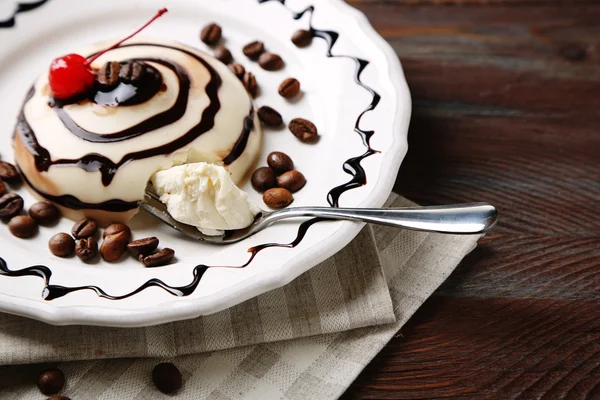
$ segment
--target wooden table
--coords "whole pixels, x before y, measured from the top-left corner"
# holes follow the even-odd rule
[[[401,168],[395,189],[399,193],[424,205],[487,200],[500,208],[499,224],[388,345],[365,370],[343,398],[389,399],[488,398],[600,399],[600,163],[600,0],[503,0],[355,0],[350,3],[364,11],[379,32],[392,44],[403,64],[415,103],[409,137],[409,153]]]

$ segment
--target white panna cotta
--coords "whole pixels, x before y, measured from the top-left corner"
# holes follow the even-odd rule
[[[120,62],[122,72],[127,65],[136,62],[143,66],[146,78],[134,83],[124,78],[111,88],[101,87],[86,98],[61,104],[54,101],[49,90],[47,72],[38,79],[24,103],[15,131],[14,144],[16,161],[28,184],[38,196],[57,204],[65,216],[74,219],[93,217],[103,223],[129,220],[137,211],[137,202],[143,199],[147,182],[156,172],[183,164],[203,162],[223,167],[230,176],[233,184],[239,184],[253,168],[261,147],[262,131],[251,99],[239,79],[220,61],[193,48],[176,43],[141,39],[129,42],[104,54],[92,63],[92,68],[99,69],[108,62]],[[103,43],[78,54],[90,56],[107,46]]]

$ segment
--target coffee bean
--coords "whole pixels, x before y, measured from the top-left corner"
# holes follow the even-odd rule
[[[47,400],[72,400],[69,397],[65,396],[54,395],[46,399]]]
[[[282,59],[279,55],[270,52],[266,52],[261,54],[258,60],[259,65],[264,69],[268,71],[276,71],[284,67],[284,63]]]
[[[297,47],[305,47],[311,44],[313,37],[313,36],[310,31],[300,29],[293,34],[291,40]]]
[[[75,255],[83,261],[88,261],[94,258],[98,253],[98,244],[96,239],[92,235],[91,237],[85,238],[78,240],[75,246]]]
[[[225,47],[224,46],[220,46],[215,49],[213,54],[215,58],[216,58],[220,61],[225,64],[229,64],[233,59],[231,52]]]
[[[145,256],[153,252],[158,246],[159,242],[158,238],[154,237],[150,237],[146,238],[140,239],[130,242],[127,246],[127,250],[133,257],[137,258],[140,254]]]
[[[288,129],[300,140],[307,143],[314,142],[319,138],[318,132],[316,126],[311,122],[305,119],[300,118],[296,118],[289,122]]]
[[[245,72],[245,69],[241,64],[233,62],[234,63],[229,64],[228,67],[238,79],[242,80],[244,76]]]
[[[130,240],[131,234],[130,228],[123,224],[119,223],[115,223],[108,226],[105,230],[103,236],[104,239],[100,247],[100,254],[103,259],[110,262],[115,261],[121,257],[124,253]]]
[[[293,197],[291,193],[287,189],[281,188],[272,188],[263,193],[263,200],[268,207],[275,208],[283,208],[289,206],[293,201]]]
[[[9,163],[0,160],[0,177],[4,182],[11,183],[15,183],[20,180],[20,176],[15,166]]]
[[[43,370],[40,374],[37,381],[37,385],[39,389],[43,394],[50,395],[57,393],[64,387],[65,382],[65,378],[64,374],[60,369],[54,368]]]
[[[182,375],[176,366],[171,363],[160,363],[153,368],[152,375],[152,380],[158,390],[166,394],[176,393],[182,386]]]
[[[31,217],[24,215],[19,215],[14,217],[8,222],[8,227],[11,233],[15,236],[21,238],[31,238],[36,234],[38,230],[38,226],[36,222]]]
[[[257,113],[260,120],[262,122],[266,125],[272,127],[277,127],[281,125],[283,121],[281,114],[274,109],[268,106],[263,106],[259,108]]]
[[[0,181],[0,196],[4,195],[7,191],[5,183],[1,180]]]
[[[301,189],[306,184],[306,180],[303,174],[296,170],[292,170],[284,173],[277,178],[277,183],[278,187],[284,188],[288,190],[293,193],[294,193]]]
[[[251,96],[254,97],[257,95],[258,89],[258,85],[255,77],[252,73],[248,72],[246,72],[243,78],[243,83],[246,89]]]
[[[117,234],[121,233],[125,233],[129,241],[131,235],[131,231],[129,227],[127,225],[120,223],[114,223],[110,225],[104,230],[103,237],[104,239],[108,236]]]
[[[276,175],[274,171],[269,167],[261,167],[254,171],[251,178],[251,181],[253,188],[259,192],[263,192],[276,186]]]
[[[118,85],[120,73],[121,65],[118,61],[112,61],[106,63],[100,68],[96,74],[96,80],[102,88],[112,88]]]
[[[247,56],[249,58],[253,60],[254,60],[258,59],[261,54],[265,51],[264,44],[263,42],[259,41],[253,41],[253,42],[246,44],[243,48],[243,54]]]
[[[220,26],[214,23],[210,23],[201,30],[200,38],[205,44],[209,45],[213,45],[217,43],[221,38],[222,34],[222,30]]]
[[[75,242],[73,238],[69,234],[65,233],[57,233],[51,237],[48,243],[49,248],[52,254],[58,257],[68,257],[72,255],[75,247]]]
[[[24,203],[22,197],[15,193],[8,193],[0,197],[0,218],[5,219],[9,219],[17,215],[23,208]]]
[[[92,236],[96,232],[97,228],[97,224],[95,220],[91,218],[84,218],[73,225],[71,233],[75,239],[79,239]]]
[[[270,153],[267,157],[267,163],[277,174],[281,174],[294,169],[294,164],[291,158],[286,154],[282,152],[276,152],[278,151]]]
[[[133,62],[127,62],[121,66],[119,76],[122,82],[127,83],[136,84],[142,81],[143,78],[146,71],[146,68],[144,64],[140,62],[135,61]]]
[[[144,256],[143,254],[138,255],[138,260],[143,263],[147,267],[154,267],[161,266],[165,265],[169,263],[173,260],[175,253],[172,249],[168,248],[164,248],[164,249],[152,254]]]
[[[297,79],[293,78],[288,78],[279,85],[278,92],[283,98],[290,99],[296,96],[300,91],[300,83]]]
[[[60,216],[60,212],[56,206],[46,201],[42,201],[34,204],[30,207],[29,211],[29,215],[37,222],[42,225],[47,225],[52,223],[56,221]]]

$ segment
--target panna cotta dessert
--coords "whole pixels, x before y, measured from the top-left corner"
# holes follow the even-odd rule
[[[103,52],[109,44],[99,44],[80,52],[84,61],[94,59],[87,67],[95,74],[93,83],[85,85],[85,90],[78,93],[57,96],[58,91],[53,91],[52,73],[42,73],[28,94],[19,115],[13,142],[16,162],[26,182],[36,195],[57,205],[65,216],[74,220],[89,216],[102,223],[126,222],[138,211],[137,203],[143,199],[147,181],[158,175],[162,188],[175,187],[188,175],[200,182],[221,182],[233,192],[253,168],[261,148],[262,130],[251,98],[238,78],[220,61],[196,49],[177,43],[154,40],[136,39]],[[223,172],[204,166],[200,169],[184,169],[168,174],[154,175],[171,167],[193,163],[207,163]],[[245,223],[251,214],[246,211],[242,219]],[[69,63],[67,56],[54,61]],[[166,203],[175,204],[172,196]],[[220,173],[229,174],[226,180]],[[202,178],[203,170],[209,178]]]

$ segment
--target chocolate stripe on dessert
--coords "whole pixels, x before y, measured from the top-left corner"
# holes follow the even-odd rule
[[[179,82],[179,92],[175,102],[172,107],[143,121],[136,125],[118,132],[107,134],[100,134],[86,130],[73,121],[67,111],[58,103],[53,107],[58,117],[68,130],[77,137],[90,142],[99,143],[109,143],[132,139],[148,132],[156,130],[173,123],[180,119],[186,112],[190,88],[190,80],[188,75],[179,65],[162,60],[154,59],[133,59],[128,61],[149,61],[158,63],[174,71],[178,78]]]
[[[226,165],[233,163],[243,153],[245,149],[250,135],[254,128],[254,115],[255,113],[253,105],[250,110],[249,114],[244,120],[244,124],[242,132],[238,139],[234,145],[229,155],[223,159],[223,163]]]
[[[72,195],[63,195],[59,196],[51,195],[40,190],[31,184],[24,174],[21,174],[23,181],[40,196],[52,202],[61,206],[77,210],[88,209],[116,212],[124,212],[129,211],[138,207],[138,202],[136,201],[130,202],[118,199],[113,199],[99,203],[90,203],[84,202]]]
[[[221,106],[218,94],[222,81],[219,75],[210,64],[198,56],[184,49],[161,44],[149,43],[122,45],[121,47],[142,46],[150,46],[166,48],[180,51],[192,57],[202,64],[209,71],[211,78],[205,89],[207,95],[211,103],[204,109],[199,123],[179,138],[160,146],[124,155],[120,161],[116,163],[99,154],[88,154],[78,159],[61,159],[52,161],[48,151],[37,140],[35,134],[26,120],[23,111],[19,114],[18,123],[18,132],[23,142],[35,159],[35,164],[38,171],[46,171],[53,165],[61,165],[76,166],[90,172],[100,171],[102,175],[102,182],[105,187],[109,185],[120,167],[132,160],[138,160],[161,155],[169,154],[187,145],[196,139],[202,134],[213,128],[216,115]],[[26,102],[31,98],[34,92],[30,92]]]

